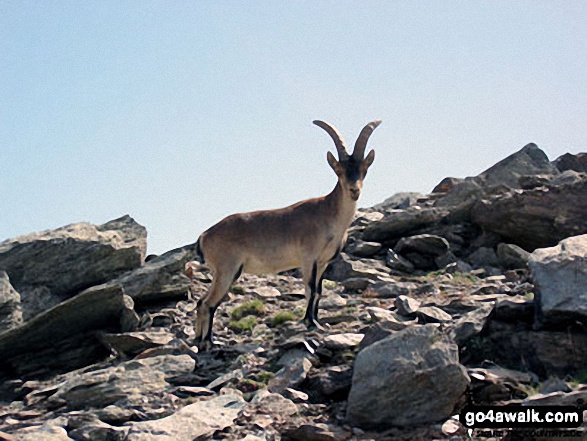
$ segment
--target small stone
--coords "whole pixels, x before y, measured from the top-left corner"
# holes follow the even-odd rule
[[[420,306],[421,302],[413,298],[403,295],[399,295],[395,300],[394,304],[397,309],[398,313],[405,316],[410,316],[416,313]]]
[[[366,309],[370,316],[372,320],[377,321],[375,322],[382,321],[394,321],[394,316],[392,312],[383,308],[377,307],[367,307]]]
[[[291,388],[287,388],[283,390],[283,395],[287,398],[297,403],[304,402],[308,401],[309,397],[308,394],[305,393],[301,391]]]
[[[350,349],[359,345],[365,334],[357,333],[344,333],[342,334],[336,334],[325,337],[323,341],[326,348],[333,350],[343,350]]]
[[[287,367],[282,368],[269,382],[268,387],[269,391],[276,393],[281,393],[286,388],[295,388],[304,381],[312,366],[310,359],[304,358]]]
[[[320,308],[327,309],[332,309],[341,308],[347,305],[347,301],[343,297],[335,293],[331,293],[322,298],[320,302]]]
[[[433,306],[428,306],[424,307],[420,307],[417,312],[418,317],[426,323],[430,323],[447,322],[452,320],[452,316],[441,309],[437,307]]]
[[[256,287],[248,292],[257,297],[261,299],[267,299],[280,297],[281,295],[280,291],[276,288],[268,286],[262,286],[260,287]]]

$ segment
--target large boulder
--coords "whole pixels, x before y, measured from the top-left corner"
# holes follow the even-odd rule
[[[99,226],[88,223],[76,223],[53,230],[48,230],[10,239],[0,243],[0,270],[6,271],[15,289],[20,293],[23,306],[23,313],[27,319],[48,308],[92,286],[100,284],[117,277],[125,272],[138,268],[145,259],[147,230],[127,215]],[[44,293],[44,304],[37,301],[36,296],[40,292]]]
[[[422,208],[418,206],[414,206],[404,210],[394,210],[386,214],[382,219],[369,223],[365,228],[363,232],[363,240],[368,241],[383,242],[398,239],[417,229],[439,222],[447,216],[448,211],[436,208]]]
[[[555,185],[527,190],[518,190],[488,199],[479,200],[473,207],[471,214],[472,222],[481,227],[485,231],[499,235],[505,241],[519,246],[530,251],[539,248],[554,246],[561,240],[568,237],[587,233],[587,178],[567,184]]]
[[[536,289],[535,297],[536,315],[536,323],[539,327],[549,325],[561,325],[578,322],[582,322],[585,327],[587,322],[587,234],[579,236],[567,238],[554,247],[537,249],[530,255],[529,264]]]
[[[199,401],[184,407],[174,414],[167,417],[152,421],[145,421],[133,423],[126,439],[130,441],[191,441],[195,439],[210,439],[215,432],[232,425],[242,409],[246,406],[246,402],[240,397],[236,395],[224,395],[205,400]]]
[[[380,429],[392,426],[409,426],[441,421],[451,415],[457,403],[464,393],[470,381],[465,368],[458,361],[458,347],[449,337],[439,331],[435,325],[426,325],[419,327],[411,327],[393,334],[367,347],[358,354],[354,366],[352,385],[348,400],[347,419],[351,425],[369,429]]]
[[[521,176],[546,174],[555,175],[559,173],[558,169],[552,164],[545,153],[533,143],[529,143],[519,151],[505,158],[494,165],[477,176],[477,180],[483,187],[487,187],[495,185],[505,185],[512,188],[521,188],[518,181]]]
[[[0,334],[0,377],[11,377],[15,376],[36,377],[43,376],[55,370],[62,372],[90,364],[109,354],[96,336],[96,331],[126,332],[135,329],[138,323],[138,317],[134,311],[132,299],[124,294],[120,287],[114,287],[108,290],[89,290],[58,305],[33,318],[24,324]]]
[[[19,293],[14,289],[10,283],[8,276],[5,271],[0,271],[0,333],[13,328],[22,324],[22,314]]]
[[[184,273],[185,264],[194,259],[193,244],[173,250],[150,260],[140,267],[106,283],[90,288],[92,290],[109,290],[117,286],[122,288],[126,295],[130,296],[137,304],[164,301],[175,298],[186,298],[189,292],[190,280]]]

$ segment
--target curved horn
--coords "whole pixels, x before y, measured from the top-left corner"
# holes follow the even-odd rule
[[[355,160],[363,160],[364,156],[365,149],[369,138],[374,130],[381,122],[381,120],[376,120],[366,125],[362,130],[355,144],[353,153],[352,155]]]
[[[345,161],[349,156],[346,150],[346,146],[344,140],[338,131],[332,126],[328,123],[318,120],[314,120],[313,123],[326,131],[330,135],[334,142],[339,156],[339,161]]]

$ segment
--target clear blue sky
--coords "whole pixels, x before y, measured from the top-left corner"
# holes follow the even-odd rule
[[[337,125],[351,146],[363,125],[376,118],[384,121],[370,139],[377,156],[365,183],[361,206],[374,205],[397,191],[429,192],[443,177],[475,175],[529,142],[535,142],[553,159],[566,152],[587,151],[587,2],[582,1],[207,1],[0,1],[0,240],[80,221],[102,223],[127,213],[149,229],[149,252],[159,253],[194,241],[203,230],[230,213],[277,207],[330,192],[336,180],[326,161],[326,150],[335,150],[327,134],[310,123],[315,118]]]

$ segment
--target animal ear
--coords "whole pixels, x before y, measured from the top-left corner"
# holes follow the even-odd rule
[[[372,164],[374,160],[375,156],[375,154],[374,150],[371,150],[365,159],[362,161],[361,166],[361,167],[365,173],[367,170]]]
[[[329,164],[336,174],[340,176],[343,172],[342,168],[339,162],[335,159],[334,155],[330,152],[327,152],[327,160]]]

